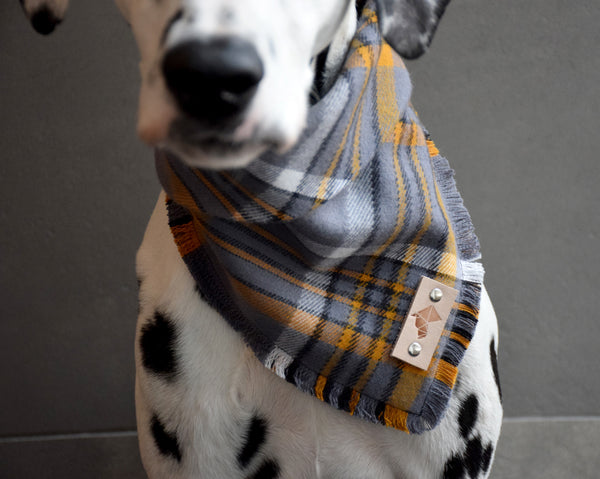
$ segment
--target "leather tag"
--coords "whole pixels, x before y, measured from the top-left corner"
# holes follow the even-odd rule
[[[426,277],[422,277],[421,281],[414,297],[401,332],[391,354],[394,357],[423,370],[427,370],[458,294],[458,290]]]

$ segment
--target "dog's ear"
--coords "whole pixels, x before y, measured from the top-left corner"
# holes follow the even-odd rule
[[[118,8],[122,15],[128,23],[131,23],[129,7],[129,2],[126,0],[115,0],[115,2]]]
[[[450,0],[376,0],[377,12],[382,34],[387,43],[403,57],[407,59],[417,58],[425,52],[430,44],[440,19],[446,7]]]
[[[46,35],[50,34],[63,19],[68,6],[68,0],[19,0],[26,15],[30,21],[34,29],[41,34]]]

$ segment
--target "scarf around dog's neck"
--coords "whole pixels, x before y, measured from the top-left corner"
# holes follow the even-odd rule
[[[458,367],[476,327],[483,271],[479,262],[479,246],[446,160],[439,155],[409,104],[411,87],[403,62],[381,38],[374,11],[367,7],[363,12],[344,67],[331,90],[309,110],[307,126],[298,144],[287,154],[266,153],[241,170],[215,172],[190,168],[169,153],[157,151],[156,162],[161,183],[166,191],[170,226],[177,246],[202,295],[244,339],[260,361],[276,374],[330,405],[364,419],[416,434],[433,428],[443,416],[457,376]],[[428,369],[424,371],[391,356],[391,351],[403,325],[417,286],[424,275],[459,291]]]

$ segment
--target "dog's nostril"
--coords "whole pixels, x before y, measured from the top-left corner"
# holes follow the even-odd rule
[[[162,70],[167,85],[182,110],[193,117],[213,121],[229,119],[242,111],[249,103],[263,75],[263,64],[255,48],[244,40],[232,37],[214,39],[207,41],[196,40],[183,43],[170,50],[165,56],[162,63]]]

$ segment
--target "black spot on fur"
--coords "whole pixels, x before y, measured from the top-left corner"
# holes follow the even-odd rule
[[[246,435],[244,444],[238,456],[238,462],[241,467],[247,467],[266,439],[267,431],[267,425],[265,420],[257,416],[254,416],[251,421]]]
[[[467,443],[467,446],[465,452],[465,463],[471,477],[476,478],[481,468],[483,456],[483,450],[481,440],[477,437]]]
[[[273,460],[268,460],[263,463],[255,473],[251,476],[249,476],[249,479],[276,479],[279,475],[280,469],[278,464]]]
[[[477,420],[479,404],[478,398],[474,395],[470,395],[462,402],[458,420],[461,434],[465,440],[468,438]]]
[[[444,469],[443,479],[463,479],[465,476],[465,465],[461,456],[460,455],[456,455],[446,462]]]
[[[171,456],[179,462],[181,461],[181,453],[178,441],[176,436],[167,432],[163,424],[159,420],[156,415],[152,417],[151,424],[151,431],[155,444],[162,455],[167,456]]]
[[[161,44],[164,44],[169,33],[169,32],[173,25],[183,17],[183,9],[179,9],[171,18],[167,23],[163,32],[161,39]]]
[[[490,346],[490,355],[492,367],[500,398],[502,402],[502,393],[500,381],[499,376],[498,365],[495,344],[495,340],[493,337]]]
[[[43,6],[33,13],[30,20],[33,27],[37,32],[43,35],[47,35],[54,31],[55,27],[61,22],[61,19],[55,16],[53,12],[45,6]]]
[[[147,322],[142,328],[140,340],[140,347],[142,355],[142,361],[145,368],[154,373],[162,376],[169,380],[174,377],[177,371],[177,364],[175,352],[176,331],[172,323],[165,316],[156,311],[153,320]]]
[[[494,449],[493,445],[490,443],[486,448],[484,452],[483,453],[481,465],[481,470],[484,474],[488,472],[489,469],[491,464],[491,460],[493,455]]]

